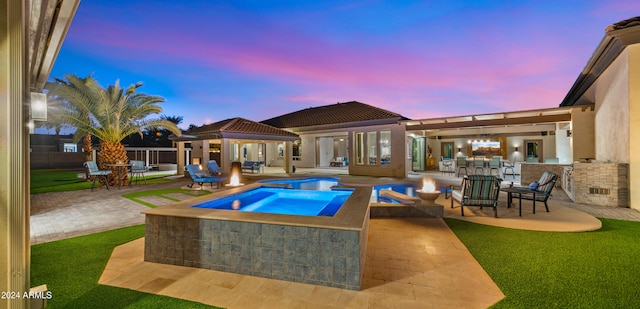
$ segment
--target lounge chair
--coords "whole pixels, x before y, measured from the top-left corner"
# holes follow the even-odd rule
[[[547,212],[549,212],[547,201],[552,195],[551,193],[557,181],[558,175],[552,172],[545,171],[537,182],[538,184],[535,190],[535,199],[530,187],[513,187],[516,188],[524,188],[523,192],[517,192],[521,195],[518,197],[522,200],[540,201],[544,203]],[[533,211],[535,212],[535,202]],[[528,188],[530,192],[526,192]]]
[[[223,173],[220,167],[215,160],[211,160],[206,165],[209,172],[209,176],[221,178],[221,181],[225,181],[227,179],[227,175]]]
[[[107,190],[109,190],[108,182],[108,175],[112,173],[112,171],[110,170],[99,170],[98,166],[97,166],[96,162],[92,161],[86,161],[83,165],[87,168],[89,177],[93,177],[93,182],[91,188],[92,192],[95,185],[96,179],[100,177],[103,177]]]
[[[129,183],[130,187],[134,181],[133,182],[134,176],[138,176],[135,181],[139,184],[141,178],[143,179],[145,184],[146,184],[146,178],[143,174],[148,171],[148,169],[145,165],[143,161],[134,160],[130,160],[131,168],[130,170],[131,178]]]
[[[480,208],[487,206],[491,206],[494,211],[494,217],[497,217],[497,206],[501,181],[501,179],[495,176],[475,175],[471,175],[467,176],[464,176],[460,190],[454,190],[453,185],[451,189],[451,208],[454,208],[454,200],[460,204],[461,210],[461,215],[464,216],[464,206],[480,206]]]
[[[202,187],[204,183],[210,183],[212,188],[215,182],[218,189],[221,183],[227,179],[226,176],[221,175],[217,176],[212,175],[208,175],[200,169],[200,166],[196,164],[190,164],[185,166],[186,171],[188,172],[192,180],[192,184],[188,185],[191,189],[195,183],[199,184]]]
[[[220,175],[222,174],[220,166],[219,166],[215,160],[210,160],[206,165],[209,172],[209,175]]]

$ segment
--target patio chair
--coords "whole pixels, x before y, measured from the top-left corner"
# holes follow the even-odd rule
[[[186,171],[188,172],[192,180],[192,184],[187,186],[191,188],[197,183],[202,187],[204,183],[210,183],[212,188],[214,183],[216,183],[216,187],[220,189],[220,184],[228,178],[222,175],[208,175],[200,169],[200,165],[196,164],[190,164],[185,166]]]
[[[219,166],[215,160],[210,160],[206,165],[210,175],[220,175],[222,174],[220,166]]]
[[[494,211],[494,217],[498,218],[497,211],[497,207],[501,181],[501,179],[495,176],[475,175],[471,175],[467,176],[464,176],[460,190],[454,190],[453,185],[451,188],[451,208],[454,208],[454,201],[459,202],[461,209],[461,215],[464,216],[464,206],[478,206],[481,208],[487,206],[491,206]]]
[[[502,158],[498,156],[493,156],[489,162],[489,166],[490,170],[489,171],[490,173],[488,174],[492,175],[492,171],[495,170],[496,172],[496,176],[501,177],[501,170],[500,172],[501,164],[501,160]]]
[[[455,173],[454,170],[454,160],[442,158],[442,167],[441,171],[444,176],[445,173],[449,174],[451,174]]]
[[[503,164],[505,168],[504,171],[505,179],[506,177],[508,169],[509,170],[511,170],[511,174],[514,179],[515,179],[515,174],[516,158],[517,158],[514,154],[514,158],[513,161],[509,162],[504,162]]]
[[[537,182],[539,186],[535,190],[535,201],[540,201],[544,203],[546,211],[549,212],[547,201],[552,195],[551,193],[557,181],[558,175],[552,172],[545,171]],[[529,200],[534,201],[534,196],[533,192],[529,193],[524,192],[520,194],[520,199],[525,200]],[[529,187],[520,187],[523,188],[531,188]]]
[[[108,175],[112,173],[112,171],[110,170],[99,170],[98,166],[97,166],[96,162],[92,161],[86,161],[83,165],[87,168],[89,177],[93,177],[93,182],[91,187],[91,191],[93,191],[95,184],[97,178],[102,177],[106,186],[107,190],[109,190],[108,181]]]
[[[475,157],[473,161],[474,170],[474,174],[477,174],[478,169],[480,170],[480,174],[483,175],[484,175],[484,157]]]
[[[145,185],[146,183],[146,178],[144,174],[144,173],[148,171],[148,169],[143,161],[133,160],[128,161],[131,165],[130,173],[131,175],[131,179],[129,183],[130,187],[134,181],[134,176],[138,176],[135,180],[139,185],[141,177],[144,180]]]
[[[457,176],[460,177],[461,170],[464,169],[465,172],[463,173],[466,175],[468,174],[467,167],[467,157],[465,156],[460,156],[456,158],[456,164],[458,172],[457,171]]]

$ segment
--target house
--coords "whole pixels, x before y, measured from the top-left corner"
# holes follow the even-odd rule
[[[640,17],[635,17],[608,26],[605,30],[605,34],[560,106],[569,107],[594,106],[594,115],[590,120],[592,128],[586,134],[593,132],[593,142],[594,160],[591,164],[581,163],[574,164],[573,177],[575,201],[593,204],[630,207],[640,210],[640,134]]]
[[[405,158],[405,130],[400,121],[409,119],[396,113],[356,101],[352,101],[304,109],[262,121],[262,123],[295,133],[299,136],[299,140],[295,146],[295,165],[299,167],[307,167],[342,168],[347,170],[349,174],[356,175],[386,176],[393,177],[406,177]]]

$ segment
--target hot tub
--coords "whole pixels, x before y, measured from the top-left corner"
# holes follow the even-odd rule
[[[291,281],[357,290],[361,287],[365,259],[369,218],[369,203],[372,187],[357,187],[349,191],[349,196],[333,216],[313,216],[251,212],[223,209],[192,207],[213,199],[224,198],[260,188],[273,186],[258,183],[215,193],[204,197],[144,211],[146,219],[145,232],[145,261],[210,269]]]

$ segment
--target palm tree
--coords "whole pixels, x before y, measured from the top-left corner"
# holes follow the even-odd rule
[[[149,118],[153,115],[161,113],[162,109],[158,104],[165,101],[162,97],[149,95],[135,92],[142,86],[141,82],[122,89],[118,80],[111,86],[104,88],[90,75],[84,78],[70,74],[65,77],[66,80],[58,79],[46,85],[51,94],[63,100],[65,108],[61,117],[62,122],[76,128],[75,141],[86,135],[94,136],[100,140],[100,151],[98,155],[98,164],[101,169],[107,169],[106,165],[121,162],[128,162],[127,152],[121,142],[127,136],[134,133],[142,134],[144,129],[162,128],[180,136],[181,131],[173,122],[160,118]],[[109,183],[113,185],[117,183],[115,168],[114,173],[110,174]],[[121,181],[125,185],[128,181],[127,173],[123,173]]]

